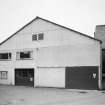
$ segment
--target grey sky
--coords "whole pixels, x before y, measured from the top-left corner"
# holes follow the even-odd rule
[[[95,29],[95,26],[99,24],[105,24],[105,0],[0,0],[0,42],[15,32],[20,28],[37,16],[44,18],[57,23],[73,29],[89,35],[92,37]]]

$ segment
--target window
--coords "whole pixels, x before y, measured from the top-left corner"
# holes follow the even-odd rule
[[[25,51],[21,52],[17,52],[16,57],[18,59],[32,59],[32,51]]]
[[[41,34],[38,34],[38,40],[43,40],[43,37],[44,39],[43,33],[39,33]]]
[[[11,58],[11,53],[0,53],[0,60],[10,60]]]
[[[32,36],[32,40],[37,40],[37,35],[36,34]]]
[[[8,77],[8,72],[6,71],[0,71],[0,79],[7,79]]]
[[[42,33],[38,33],[40,34],[36,34],[32,35],[32,40],[34,41],[37,40],[35,41],[42,40],[44,39],[44,34]]]

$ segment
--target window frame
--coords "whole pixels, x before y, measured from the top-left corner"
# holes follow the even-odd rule
[[[33,34],[32,37],[32,41],[37,41],[38,39],[37,34]]]
[[[0,71],[0,79],[4,79],[7,80],[8,78],[8,71]],[[3,76],[4,74],[2,73],[5,73],[5,76]]]
[[[39,41],[44,40],[44,33],[39,33],[37,34],[33,34],[32,37],[32,41]],[[33,38],[36,37],[35,39]]]
[[[44,33],[39,33],[38,36],[38,40],[44,40]]]
[[[0,57],[0,61],[8,61],[12,59],[12,53],[10,52],[2,52],[0,53],[1,55],[0,56],[2,56],[2,54],[7,54],[7,58],[4,58]]]
[[[33,58],[33,51],[17,51],[16,54],[16,60],[32,60]],[[20,55],[21,53],[25,53],[26,52],[30,53],[29,57],[30,55],[29,59],[28,57],[24,58],[26,57],[21,58]]]

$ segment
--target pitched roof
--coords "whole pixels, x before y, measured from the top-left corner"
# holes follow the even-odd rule
[[[7,41],[19,32],[29,25],[36,20],[39,19],[43,20],[50,23],[58,26],[66,29],[77,33],[81,35],[89,38],[100,42],[101,44],[102,42],[102,41],[87,35],[77,31],[69,28],[62,25],[60,25],[56,23],[50,21],[37,16],[35,17],[37,18],[35,18],[24,26],[17,31],[9,37],[2,42],[0,44],[1,45]]]

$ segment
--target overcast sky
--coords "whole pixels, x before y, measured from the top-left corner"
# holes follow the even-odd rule
[[[105,0],[0,0],[0,42],[4,40],[6,38],[11,35],[27,23],[37,16],[44,18],[53,22],[55,22],[78,31],[90,35],[88,36],[93,36],[94,34],[95,27],[96,25],[105,24]]]

